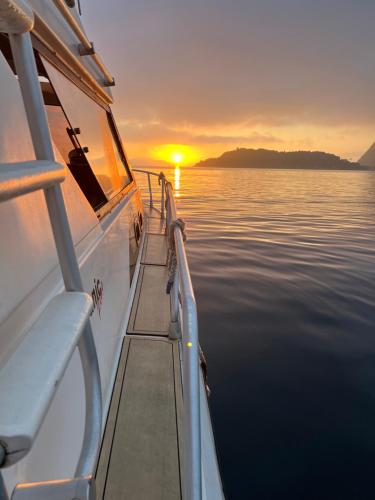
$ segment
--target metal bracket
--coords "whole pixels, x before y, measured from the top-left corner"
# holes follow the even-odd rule
[[[113,77],[111,81],[104,81],[103,84],[104,87],[108,87],[115,86],[115,81]]]
[[[173,340],[177,340],[181,339],[182,335],[181,334],[181,330],[178,319],[177,321],[171,321],[169,327],[169,339]]]
[[[74,127],[76,128],[68,128],[66,129],[69,136],[77,135],[81,134],[81,129],[78,127]]]
[[[18,484],[14,490],[10,500],[65,500],[69,499],[80,500],[95,500],[95,484],[93,476],[77,478],[62,480],[41,482],[37,483],[30,483]]]
[[[80,56],[84,56],[91,55],[95,54],[94,43],[92,42],[90,42],[91,47],[87,47],[81,43],[77,46]]]

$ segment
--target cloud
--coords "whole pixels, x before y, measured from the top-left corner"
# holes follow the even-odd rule
[[[265,143],[269,144],[282,143],[283,140],[270,134],[263,134],[256,131],[252,131],[247,134],[241,135],[235,133],[231,134],[225,133],[228,131],[228,127],[221,133],[214,134],[206,133],[202,133],[200,128],[197,130],[191,125],[186,124],[180,128],[178,127],[169,127],[162,123],[153,121],[144,123],[139,121],[132,121],[126,120],[119,122],[119,126],[125,138],[130,142],[147,143],[183,143],[200,145],[219,144],[227,144],[244,143],[249,145],[254,144]],[[238,124],[235,129],[241,129],[242,124]]]
[[[373,26],[375,2],[367,0],[238,0],[140,0],[136,2],[111,1],[111,8],[98,0],[86,0],[87,6],[83,5],[89,33],[95,33],[95,45],[115,75],[115,111],[129,140],[140,141],[186,142],[191,140],[199,144],[228,144],[234,141],[251,145],[263,141],[265,145],[281,142],[292,147],[294,141],[306,139],[312,148],[325,143],[327,134],[336,137],[334,151],[340,153],[346,151],[349,134],[340,134],[346,139],[341,142],[335,129],[362,127],[375,132],[373,102],[373,91],[375,84],[375,33]]]

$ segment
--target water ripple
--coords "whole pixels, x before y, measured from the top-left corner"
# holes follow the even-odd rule
[[[235,169],[199,170],[181,169],[178,206],[188,225],[188,252],[198,304],[201,342],[208,358],[209,382],[212,390],[211,405],[225,488],[230,499],[374,499],[373,466],[375,458],[375,174],[370,172],[278,171]]]

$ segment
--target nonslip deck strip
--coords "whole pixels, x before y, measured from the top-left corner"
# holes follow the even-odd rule
[[[135,334],[168,336],[170,320],[170,297],[166,292],[166,287],[168,279],[168,271],[166,266],[150,265],[142,265],[141,268],[129,322],[128,333]]]
[[[178,358],[178,347],[176,342],[163,339],[156,339],[127,337],[125,340],[104,437],[96,479],[97,498],[105,500],[141,500],[145,499],[154,500],[160,499],[171,500],[181,499],[181,490],[179,449],[181,429],[182,402],[181,379]]]

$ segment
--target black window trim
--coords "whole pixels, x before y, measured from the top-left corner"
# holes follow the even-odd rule
[[[96,208],[92,207],[98,218],[101,219],[115,207],[135,186],[135,182],[131,168],[126,154],[124,150],[120,135],[110,107],[103,101],[92,91],[80,81],[70,69],[58,59],[54,53],[32,34],[32,42],[39,74],[47,78],[56,96],[68,124],[71,127],[70,121],[66,113],[63,105],[58,95],[51,82],[40,55],[44,57],[62,74],[74,85],[83,92],[106,112],[109,126],[114,141],[117,147],[130,182],[121,189],[113,198],[109,198],[102,189],[90,164],[87,158],[86,159],[92,173],[102,192],[104,197],[107,201],[103,200],[103,204]],[[6,45],[9,45],[9,37],[5,34],[0,34],[6,41]],[[92,206],[86,195],[85,195],[77,181],[75,180],[83,195],[90,205]],[[7,61],[15,73],[12,60],[6,57]],[[75,134],[75,139],[82,149],[79,140]]]
[[[37,52],[36,59],[38,63],[43,71],[43,75],[47,78],[56,98],[56,102],[59,104],[52,104],[61,108],[70,130],[70,133],[67,131],[73,146],[75,142],[80,149],[82,154],[85,157],[89,170],[90,168],[91,176],[95,183],[95,189],[100,192],[102,197],[102,201],[99,205],[95,206],[91,203],[78,181],[75,178],[75,181],[82,193],[85,198],[92,208],[96,214],[107,204],[109,200],[107,196],[101,186],[88,160],[81,144],[77,135],[76,134],[57,92],[53,85],[45,68],[42,61]],[[71,173],[74,178],[73,171]],[[49,104],[45,104],[46,107]],[[67,165],[67,166],[69,170],[69,166]]]
[[[123,165],[128,175],[130,182],[129,184],[133,182],[134,180],[133,174],[131,170],[127,156],[123,147],[122,141],[111,109],[107,112],[107,116],[110,130],[115,143],[122,160]]]

